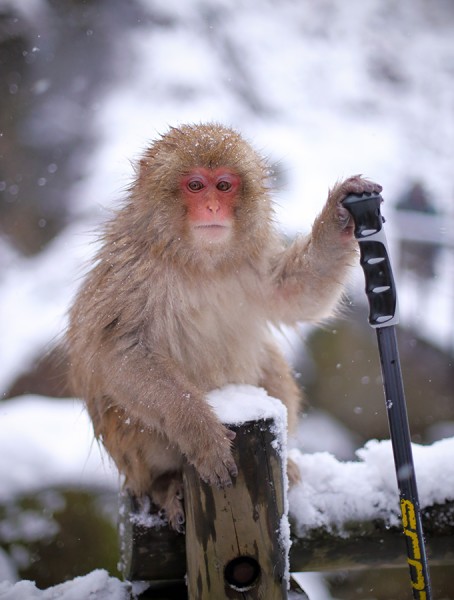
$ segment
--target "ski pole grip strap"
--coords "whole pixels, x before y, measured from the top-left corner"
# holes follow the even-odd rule
[[[369,322],[372,327],[381,327],[394,325],[398,322],[396,290],[390,262],[388,249],[383,224],[384,220],[381,214],[380,209],[382,198],[380,194],[366,193],[360,195],[354,194],[349,195],[342,203],[343,207],[349,211],[355,223],[354,234],[359,243],[360,255],[360,262],[365,278],[365,289],[369,304]]]

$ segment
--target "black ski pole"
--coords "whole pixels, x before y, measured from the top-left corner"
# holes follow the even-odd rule
[[[380,207],[383,198],[378,194],[365,193],[361,195],[351,194],[343,202],[343,206],[350,212],[355,224],[354,234],[359,243],[360,253],[360,263],[364,272],[366,292],[369,304],[369,324],[376,329],[389,427],[400,498],[403,531],[405,536],[413,595],[416,600],[432,600],[430,577],[423,533],[405,398],[395,329],[394,325],[398,322],[397,305],[397,295],[390,262]]]

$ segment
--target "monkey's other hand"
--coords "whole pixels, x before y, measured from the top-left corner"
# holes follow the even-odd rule
[[[211,432],[210,439],[205,441],[205,443],[199,443],[199,447],[195,457],[190,462],[194,465],[203,481],[220,488],[227,487],[232,485],[231,477],[237,477],[238,470],[231,452],[231,443],[236,436],[236,433],[220,424],[218,428]]]
[[[360,174],[349,178],[342,182],[337,184],[330,192],[328,202],[331,207],[335,208],[335,212],[337,221],[343,234],[349,237],[353,236],[354,227],[354,223],[349,211],[342,206],[343,200],[351,194],[375,193],[379,193],[383,190],[381,185],[362,177]]]

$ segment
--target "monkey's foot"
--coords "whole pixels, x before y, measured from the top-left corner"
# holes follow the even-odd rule
[[[185,516],[183,504],[183,485],[181,473],[167,473],[162,475],[154,481],[151,490],[151,495],[152,501],[161,507],[159,515],[167,518],[170,526],[179,533],[185,533]]]

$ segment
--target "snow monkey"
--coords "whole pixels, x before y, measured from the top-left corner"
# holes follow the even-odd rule
[[[296,423],[300,395],[289,368],[272,338],[270,324],[294,324],[298,321],[317,322],[331,315],[340,297],[350,264],[355,263],[357,246],[348,212],[340,204],[349,193],[378,192],[382,187],[356,175],[334,186],[310,234],[285,245],[275,230],[267,164],[236,131],[214,123],[173,127],[145,151],[124,205],[106,225],[96,259],[72,306],[67,336],[73,392],[85,399],[97,435],[124,476],[126,487],[138,497],[146,495],[164,511],[172,528],[183,531],[182,464],[188,460],[206,482],[224,487],[238,472],[230,450],[236,435],[219,421],[204,397],[211,390],[229,384],[249,384],[262,387],[287,405],[290,430]]]

